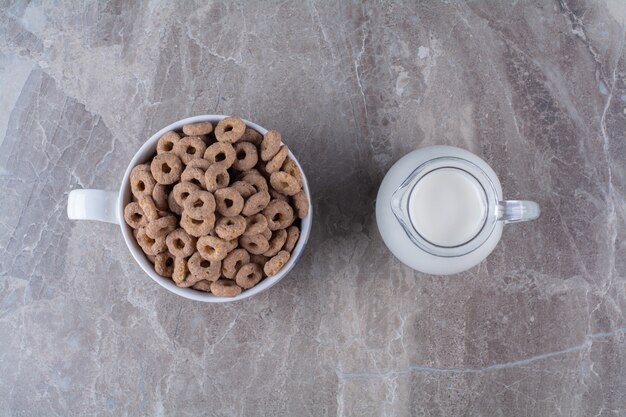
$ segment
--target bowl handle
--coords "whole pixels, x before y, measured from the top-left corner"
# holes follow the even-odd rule
[[[93,220],[117,224],[120,224],[117,210],[118,192],[114,191],[91,189],[81,189],[77,190],[72,190],[69,194],[68,198],[67,213],[69,219],[78,220]]]

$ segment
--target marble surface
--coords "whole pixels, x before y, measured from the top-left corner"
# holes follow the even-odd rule
[[[147,415],[390,416],[626,416],[626,56],[624,52],[626,5],[622,0],[450,1],[165,2],[161,1],[0,1],[0,406],[1,416]],[[290,275],[269,291],[238,304],[210,305],[188,301],[165,291],[140,272],[127,250],[117,226],[67,220],[65,210],[68,191],[77,188],[116,189],[131,156],[151,133],[182,117],[208,113],[237,114],[281,132],[306,169],[314,196],[315,222],[306,254]],[[538,200],[544,213],[538,221],[506,227],[500,245],[485,262],[465,273],[449,277],[428,276],[408,269],[390,255],[378,234],[373,211],[377,188],[386,170],[406,152],[431,143],[460,146],[482,156],[500,176],[506,197]]]

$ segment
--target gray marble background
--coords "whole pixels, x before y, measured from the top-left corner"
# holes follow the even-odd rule
[[[372,1],[216,2],[116,1],[0,2],[0,416],[144,415],[393,416],[626,416],[626,56],[624,52],[626,5],[623,0],[563,1]],[[145,138],[178,118],[205,113],[237,114],[281,132],[307,171],[314,197],[315,223],[305,256],[290,275],[270,291],[241,303],[209,305],[181,299],[156,285],[134,263],[115,225],[67,220],[65,210],[68,191],[79,187],[117,189],[126,165]],[[397,159],[418,146],[450,143],[481,155],[498,172],[507,198],[533,198],[544,208],[541,220],[507,227],[500,245],[485,262],[465,273],[445,278],[415,273],[393,258],[383,245],[374,220],[374,197],[384,173]]]

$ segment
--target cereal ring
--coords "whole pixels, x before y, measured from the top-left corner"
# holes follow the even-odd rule
[[[154,239],[161,237],[165,238],[167,234],[176,229],[177,225],[177,220],[175,216],[165,216],[167,217],[162,217],[150,222],[146,228],[146,234]]]
[[[150,221],[155,220],[159,218],[159,211],[152,197],[147,195],[140,198],[138,202],[146,218]]]
[[[263,270],[258,264],[254,263],[247,263],[239,269],[236,275],[236,281],[237,285],[243,289],[248,289],[253,287],[260,282],[263,277]]]
[[[242,181],[237,181],[233,183],[230,186],[238,191],[244,199],[246,199],[255,193],[256,193],[256,189],[250,184],[246,182]]]
[[[192,275],[198,280],[216,281],[220,277],[222,262],[220,261],[210,261],[203,258],[199,252],[195,252],[188,261],[187,265]]]
[[[236,157],[234,161],[232,167],[240,171],[246,171],[253,168],[257,164],[258,160],[258,154],[257,149],[255,145],[249,142],[239,142],[234,145],[234,148]]]
[[[210,287],[212,293],[217,296],[224,297],[234,297],[240,294],[242,290],[233,280],[225,279],[219,279],[212,283]]]
[[[288,202],[288,196],[285,195],[277,191],[272,187],[270,187],[269,191],[271,198]]]
[[[201,219],[206,218],[213,214],[216,206],[215,199],[212,193],[202,190],[198,190],[191,193],[184,202],[183,207],[186,213],[191,217],[197,219]]]
[[[166,244],[168,249],[170,253],[176,257],[186,258],[192,255],[195,251],[196,242],[196,238],[191,236],[183,229],[179,228],[169,233],[166,238]]]
[[[203,258],[210,261],[222,261],[227,255],[227,243],[223,240],[217,237],[209,236],[202,236],[198,241],[196,246],[198,251]]]
[[[201,280],[191,286],[193,289],[205,292],[210,292],[210,284],[212,283],[207,280]]]
[[[235,277],[242,266],[250,262],[250,256],[248,252],[244,249],[235,249],[227,255],[222,263],[222,267],[221,272],[224,277],[231,279],[235,279]]]
[[[292,159],[288,158],[287,157],[282,167],[281,170],[287,173],[296,179],[300,185],[301,186],[303,185],[302,176],[301,172],[297,165]]]
[[[294,207],[298,218],[303,219],[307,216],[309,209],[309,202],[305,192],[302,189],[301,191],[292,196],[293,203],[293,207]]]
[[[183,138],[178,142],[174,146],[173,152],[179,157],[184,164],[188,163],[194,159],[198,159],[202,158],[207,146],[204,142],[201,137],[197,136],[188,136]]]
[[[183,258],[176,257],[174,261],[174,266],[172,276],[173,281],[178,285],[183,283],[188,278],[189,272],[187,265],[187,261]]]
[[[283,194],[291,196],[297,193],[301,190],[301,186],[295,178],[283,171],[272,173],[270,179],[270,183],[275,190]]]
[[[151,163],[151,173],[157,183],[166,185],[175,183],[175,182],[179,181],[183,168],[183,164],[178,156],[171,152],[166,152],[155,156]]]
[[[183,133],[189,136],[195,136],[206,135],[210,134],[213,130],[213,126],[211,122],[198,122],[200,123],[189,124],[182,126]]]
[[[145,254],[150,255],[156,255],[166,250],[165,239],[164,237],[152,238],[146,234],[146,228],[142,228],[138,230],[136,238],[137,242],[142,249]]]
[[[158,140],[157,147],[157,154],[160,154],[170,152],[174,149],[175,144],[180,140],[180,136],[176,131],[171,131],[166,133]]]
[[[131,228],[136,229],[146,226],[148,222],[148,220],[140,206],[137,202],[131,202],[125,206],[124,213],[124,217],[125,221]]]
[[[184,208],[184,203],[191,193],[200,190],[199,186],[190,182],[178,182],[174,187],[171,193],[174,199],[178,205]]]
[[[222,217],[217,220],[215,227],[215,231],[218,236],[223,239],[229,241],[237,238],[245,232],[246,228],[246,220],[241,215],[237,215],[232,217]]]
[[[155,271],[160,275],[168,278],[172,276],[174,268],[174,256],[167,251],[165,251],[155,256]]]
[[[282,145],[276,154],[272,158],[272,159],[268,161],[265,167],[266,172],[270,174],[279,171],[281,168],[288,155],[288,146]]]
[[[283,249],[289,252],[292,252],[299,238],[300,234],[300,230],[295,226],[291,226],[286,229],[287,233],[287,238],[285,243]]]
[[[264,271],[267,276],[272,276],[277,274],[283,267],[288,261],[290,257],[290,253],[286,251],[281,250],[278,254],[271,258],[264,266]]]
[[[204,159],[213,164],[219,164],[226,168],[230,168],[236,160],[236,155],[235,148],[229,143],[216,142],[209,146],[204,153]]]
[[[187,165],[187,168],[198,168],[204,171],[206,171],[211,164],[212,163],[203,158],[197,158],[199,159],[194,159],[190,161]]]
[[[270,240],[272,236],[272,232],[268,227],[259,234],[263,235],[269,242],[269,238]]]
[[[210,166],[206,171],[205,176],[205,184],[207,191],[214,192],[219,189],[227,187],[230,181],[230,177],[226,168],[218,164]]]
[[[222,142],[233,143],[237,142],[243,135],[245,131],[246,127],[245,123],[240,118],[234,117],[228,117],[219,121],[215,129],[215,136],[218,142]]]
[[[261,160],[266,161],[270,160],[274,155],[278,152],[281,145],[281,135],[278,131],[271,130],[266,133],[263,138],[260,148],[260,152]]]
[[[246,230],[242,235],[249,236],[261,233],[268,227],[268,223],[266,218],[261,213],[257,213],[256,215],[250,216],[246,218]]]
[[[146,169],[145,165],[142,164],[133,168],[130,175],[130,179],[131,191],[134,196],[138,199],[145,195],[151,195],[156,184],[156,181],[149,170]]]
[[[215,215],[211,214],[207,217],[203,219],[197,219],[190,217],[187,213],[183,211],[180,222],[180,226],[190,235],[196,237],[201,237],[210,234],[214,229],[215,219]]]
[[[181,176],[181,182],[189,182],[197,185],[201,188],[206,189],[205,182],[205,171],[199,168],[191,167],[188,165],[182,173]]]
[[[178,215],[182,215],[183,207],[181,206],[175,201],[174,194],[170,192],[168,196],[168,204],[169,210]]]
[[[261,174],[248,171],[249,173],[243,176],[241,180],[253,186],[257,192],[264,191],[268,191],[268,186],[267,181]]]
[[[239,239],[240,246],[247,250],[251,254],[262,254],[269,249],[269,241],[261,234],[256,235],[248,236],[241,236]]]
[[[155,184],[154,189],[153,187],[152,197],[156,206],[160,210],[168,210],[168,187],[161,184]]]
[[[266,191],[259,191],[247,199],[241,212],[246,216],[251,216],[263,210],[267,206],[271,199],[270,194]]]
[[[280,200],[272,200],[263,211],[263,213],[268,221],[268,226],[271,231],[273,231],[286,228],[292,224],[294,220],[294,215],[293,210],[288,203]]]
[[[187,274],[185,278],[182,282],[178,283],[175,283],[176,286],[182,288],[188,288],[192,286],[193,285],[189,280],[191,276],[190,274]]]
[[[236,249],[239,245],[238,238],[234,238],[234,239],[226,241],[227,247],[227,252],[230,252]]]
[[[264,256],[271,257],[275,256],[283,247],[287,239],[287,233],[285,229],[281,229],[274,232],[272,237],[269,241],[269,249],[263,253]]]
[[[229,217],[235,216],[242,212],[244,204],[244,200],[235,188],[227,187],[216,190],[214,194],[216,202],[216,210],[224,216]]]
[[[261,134],[255,130],[251,128],[246,128],[243,135],[239,141],[240,142],[248,142],[252,143],[257,146],[261,144],[263,138]]]
[[[251,262],[255,263],[261,266],[262,269],[263,267],[268,260],[268,259],[270,259],[263,255],[258,255],[252,254],[254,255],[250,255]]]

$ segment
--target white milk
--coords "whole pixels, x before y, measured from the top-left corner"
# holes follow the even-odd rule
[[[450,247],[460,245],[472,239],[482,228],[486,215],[486,196],[480,184],[473,176],[462,170],[455,168],[440,168],[427,174],[415,184],[409,198],[409,216],[413,225],[423,238],[436,245]]]

